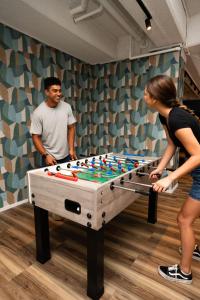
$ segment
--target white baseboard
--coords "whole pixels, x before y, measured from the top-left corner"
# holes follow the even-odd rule
[[[24,200],[19,201],[15,203],[8,205],[10,204],[5,205],[4,207],[0,208],[0,212],[2,212],[15,207],[23,204],[28,202],[28,199],[24,199]]]

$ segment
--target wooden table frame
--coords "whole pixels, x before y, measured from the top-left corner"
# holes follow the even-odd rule
[[[102,296],[104,292],[104,226],[98,230],[86,227],[87,233],[87,296],[94,300],[98,300]],[[51,258],[50,242],[49,231],[48,210],[39,207],[35,205],[34,200],[32,203],[34,207],[35,228],[36,250],[36,260],[43,264]],[[153,224],[157,222],[157,205],[158,193],[154,192],[152,188],[149,189],[148,210],[148,217],[147,222]]]

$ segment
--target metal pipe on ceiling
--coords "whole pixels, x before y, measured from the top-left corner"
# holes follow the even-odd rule
[[[136,41],[141,43],[142,41],[142,40],[138,35],[124,19],[113,7],[109,2],[110,1],[104,0],[98,0],[98,1],[112,17],[122,26],[124,30],[132,36]]]
[[[88,6],[88,1],[90,0],[81,0],[81,4],[75,7],[70,9],[70,13],[73,15],[81,13],[86,11],[86,10]]]
[[[99,15],[103,10],[103,6],[101,5],[96,9],[94,10],[82,15],[77,17],[73,17],[74,22],[76,23],[83,20],[90,18],[96,15]]]

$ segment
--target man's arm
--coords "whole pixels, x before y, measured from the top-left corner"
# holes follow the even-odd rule
[[[69,150],[69,154],[72,160],[78,159],[77,158],[75,151],[74,145],[75,135],[75,123],[74,123],[70,125],[68,125],[68,142]]]
[[[32,139],[36,149],[41,155],[42,156],[46,155],[45,160],[46,164],[48,165],[52,165],[56,164],[56,159],[48,153],[47,154],[46,150],[43,145],[41,140],[41,136],[36,134],[32,134]]]

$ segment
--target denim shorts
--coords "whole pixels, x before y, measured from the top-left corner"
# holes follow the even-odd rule
[[[200,167],[199,167],[195,169],[191,172],[191,174],[193,181],[191,189],[189,193],[189,194],[193,199],[198,200],[200,201]]]

